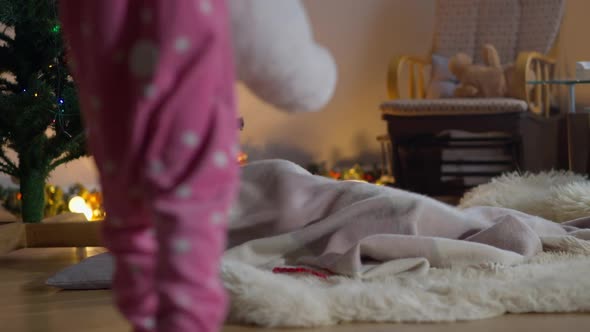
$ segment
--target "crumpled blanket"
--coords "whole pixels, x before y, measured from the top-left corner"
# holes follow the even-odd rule
[[[238,201],[231,213],[227,251],[224,256],[225,261],[235,260],[264,269],[288,266],[305,266],[351,277],[364,278],[413,272],[424,273],[431,267],[445,268],[450,267],[488,265],[515,265],[544,250],[570,250],[590,247],[590,229],[590,217],[559,224],[509,209],[494,207],[474,207],[461,210],[427,197],[391,188],[361,182],[339,181],[313,175],[291,162],[280,160],[267,160],[248,164],[242,168],[242,183]]]

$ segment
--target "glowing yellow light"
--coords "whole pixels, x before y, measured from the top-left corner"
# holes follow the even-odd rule
[[[84,214],[87,220],[90,221],[93,217],[93,212],[91,208],[87,205],[85,200],[81,197],[79,196],[75,196],[71,198],[69,202],[68,207],[71,212]]]
[[[34,96],[37,97],[38,97],[38,93],[35,93]]]
[[[54,65],[49,65],[49,68],[52,68],[53,66]]]
[[[242,152],[238,154],[237,160],[240,165],[245,165],[248,161],[248,155],[246,153]]]

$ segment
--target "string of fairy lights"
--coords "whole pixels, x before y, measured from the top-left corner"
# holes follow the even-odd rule
[[[63,98],[62,83],[61,77],[63,69],[60,59],[61,51],[56,39],[54,39],[53,49],[54,47],[54,55],[53,62],[48,65],[49,69],[55,70],[55,99],[56,97],[54,108],[48,111],[55,115],[52,120],[52,124],[55,130],[61,132],[70,138],[74,137],[68,132],[67,127],[70,121],[67,117],[79,116],[79,114],[74,112],[70,113],[66,112],[68,106]],[[53,21],[56,22],[51,28],[51,32],[55,34],[61,34],[61,26],[58,22],[58,14],[55,0],[47,0],[53,12]],[[39,97],[39,93],[35,91],[32,93],[34,97]],[[23,89],[22,93],[28,93],[27,89]]]
[[[65,122],[64,117],[68,115],[65,112],[65,102],[62,96],[62,91],[61,70],[62,72],[60,57],[61,53],[57,43],[57,39],[54,39],[55,62],[56,78],[57,83],[56,92],[58,110],[54,111],[55,115],[53,122],[55,124],[62,130],[62,132],[70,138],[73,136],[67,131],[67,122]],[[58,19],[58,12],[56,6],[56,1],[48,0],[52,9],[53,13],[53,18],[56,23]],[[61,31],[61,26],[57,22],[52,28],[52,32],[55,34],[59,34]],[[51,69],[54,64],[50,64],[49,67]]]

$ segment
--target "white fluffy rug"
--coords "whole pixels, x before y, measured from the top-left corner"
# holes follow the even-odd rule
[[[549,220],[560,222],[576,219],[582,217],[590,216],[590,181],[584,176],[568,172],[551,171],[537,174],[525,174],[511,173],[495,178],[489,183],[481,185],[471,190],[462,198],[459,207],[464,208],[476,206],[490,206],[510,208],[530,214],[539,216]]]
[[[447,269],[429,269],[420,273],[415,272],[400,276],[368,280],[355,280],[343,277],[330,277],[326,279],[279,274],[235,262],[224,262],[223,279],[231,297],[230,322],[271,327],[309,327],[351,322],[443,322],[482,319],[509,313],[590,311],[590,242],[569,238],[564,242],[558,239],[552,250],[568,250],[567,254],[563,252],[543,253],[532,258],[524,264],[510,267],[499,266]],[[462,208],[481,205],[507,207],[556,221],[564,221],[590,215],[590,182],[583,176],[565,172],[550,172],[534,175],[507,174],[469,192],[461,201]]]
[[[238,263],[226,263],[223,272],[225,283],[232,299],[229,320],[234,323],[247,323],[270,327],[309,327],[351,322],[445,322],[488,318],[508,313],[590,311],[590,257],[583,255],[542,253],[525,264],[513,267],[496,267],[460,269],[432,269],[425,275],[379,279],[368,281],[354,280],[342,277],[331,277],[326,280],[313,277],[294,277],[289,275],[275,274]]]

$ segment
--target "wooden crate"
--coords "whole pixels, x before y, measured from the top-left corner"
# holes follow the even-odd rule
[[[102,246],[100,238],[100,222],[69,222],[57,223],[35,224],[27,224],[20,222],[10,222],[6,223],[0,223],[0,255],[17,249],[26,248],[57,247],[73,247]]]

